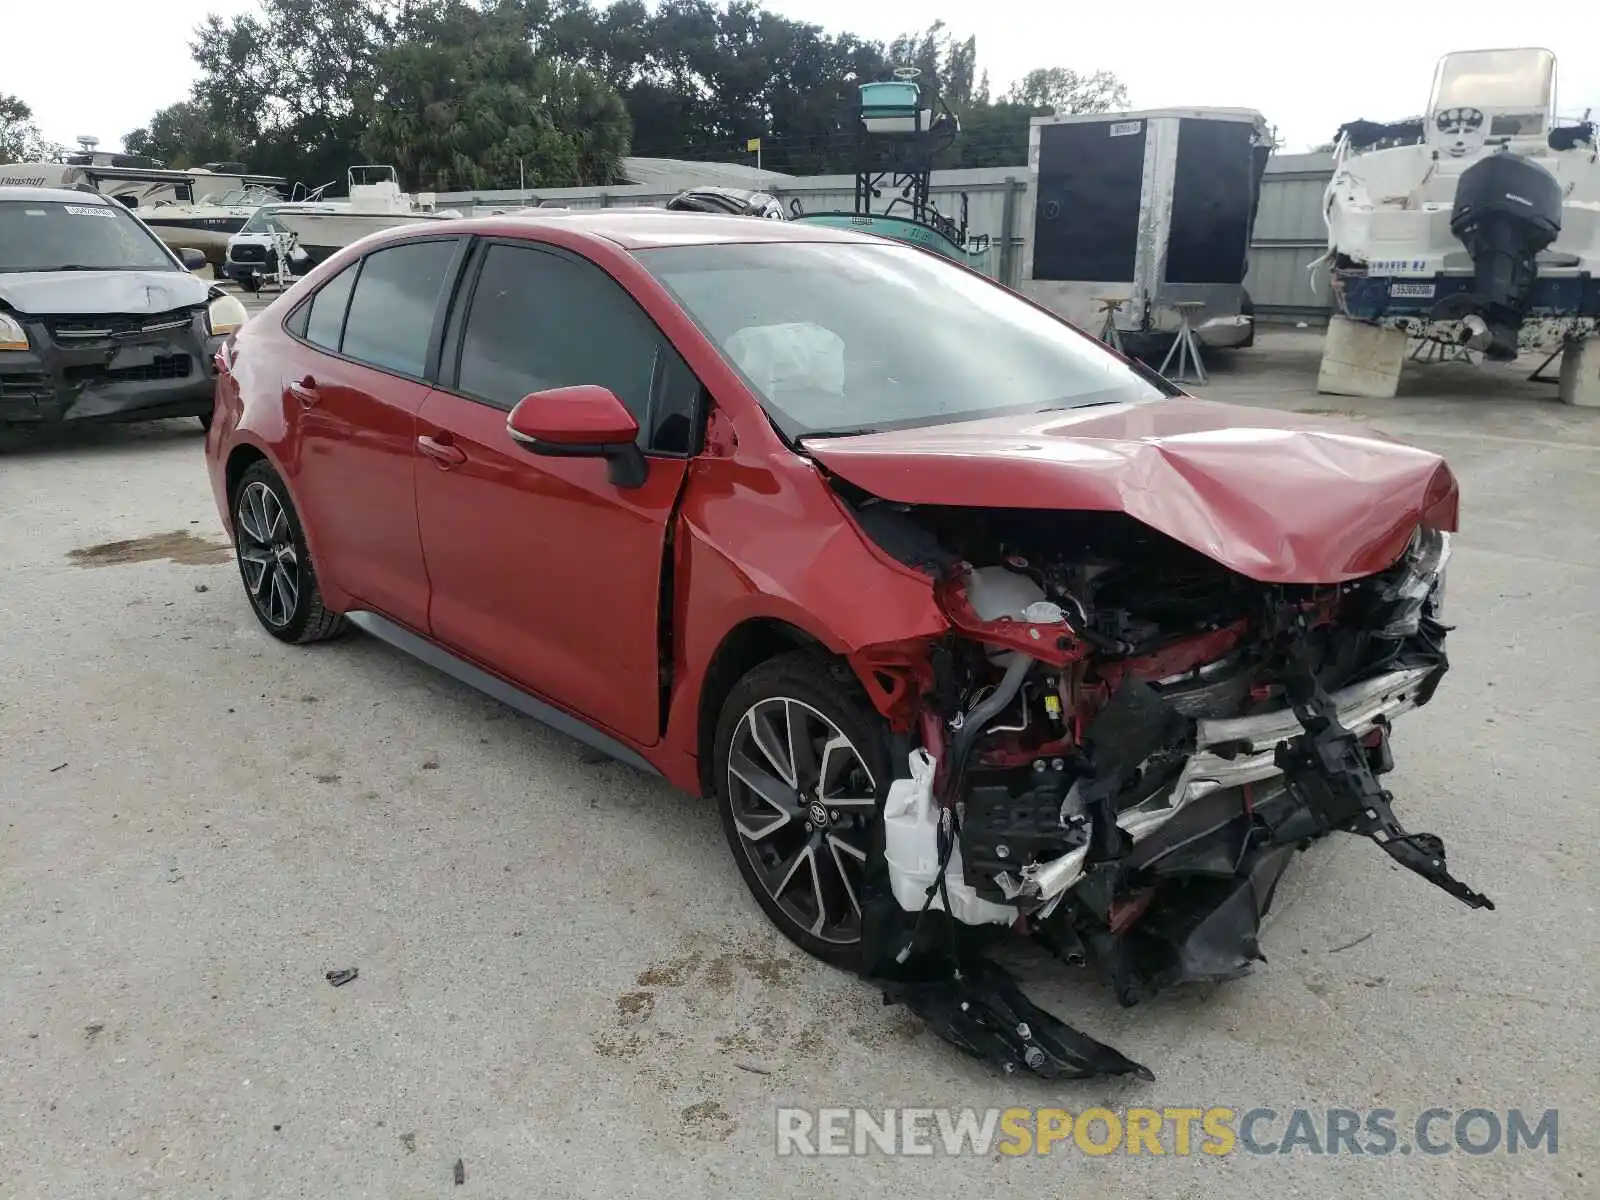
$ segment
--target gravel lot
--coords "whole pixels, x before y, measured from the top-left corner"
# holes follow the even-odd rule
[[[1409,825],[1444,836],[1456,874],[1497,900],[1498,912],[1471,912],[1349,837],[1323,843],[1291,872],[1263,940],[1270,961],[1248,979],[1123,1012],[1100,985],[1039,970],[1029,987],[1068,1020],[1153,1067],[1157,1083],[1043,1085],[1000,1077],[958,1056],[858,981],[796,956],[747,898],[707,803],[671,793],[362,636],[302,651],[272,642],[251,618],[212,506],[193,421],[96,431],[26,444],[0,461],[0,1196],[908,1196],[1596,1196],[1597,844],[1595,697],[1600,687],[1600,414],[1563,408],[1525,373],[1444,365],[1413,373],[1403,399],[1375,404],[1314,395],[1315,335],[1282,331],[1233,359],[1201,394],[1265,405],[1344,412],[1448,455],[1464,483],[1465,521],[1449,583],[1454,669],[1432,706],[1403,719],[1394,787]],[[1403,1128],[1424,1108],[1562,1110],[1558,1155],[1131,1157],[778,1159],[774,1107],[804,1105],[1391,1107]],[[350,965],[360,978],[335,990],[323,972]]]

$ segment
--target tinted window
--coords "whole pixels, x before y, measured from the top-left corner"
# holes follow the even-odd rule
[[[352,287],[360,264],[356,263],[346,268],[320,288],[311,301],[304,336],[314,344],[334,352],[338,352],[341,333]]]
[[[695,451],[695,424],[702,384],[678,353],[663,338],[649,421],[641,422],[641,427],[650,433],[649,448],[668,454],[687,454]]]
[[[350,305],[341,348],[343,355],[386,369],[413,376],[424,374],[429,340],[439,300],[457,248],[455,239],[409,243],[375,252],[365,257]]]
[[[298,337],[306,338],[312,304],[309,302],[304,302],[291,312],[285,323],[286,329],[292,334]]]
[[[672,372],[657,373],[657,348],[668,351],[662,365],[675,358],[655,325],[617,283],[598,267],[534,249],[492,244],[488,249],[463,332],[458,385],[462,392],[508,410],[527,393],[580,384],[602,385],[613,391],[641,424],[641,440],[651,445],[652,422],[658,427],[671,413],[653,411],[652,396],[667,397],[667,375],[677,380],[670,390],[681,406],[689,371],[679,360]],[[686,446],[687,428],[674,435]]]

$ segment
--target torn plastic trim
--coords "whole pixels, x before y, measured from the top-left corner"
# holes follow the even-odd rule
[[[1188,804],[1210,792],[1265,780],[1284,773],[1276,758],[1278,746],[1292,741],[1305,731],[1293,708],[1285,708],[1244,718],[1204,719],[1197,722],[1196,752],[1189,757],[1172,788],[1119,815],[1118,824],[1136,843],[1154,834]],[[1330,697],[1341,724],[1359,737],[1416,707],[1426,678],[1438,669],[1432,666],[1397,670],[1342,688]],[[1020,895],[1054,902],[1081,880],[1089,847],[1080,847],[1052,861],[1023,867]]]
[[[1383,627],[1374,631],[1378,637],[1398,639],[1417,634],[1425,613],[1437,619],[1442,612],[1444,575],[1452,554],[1451,535],[1442,530],[1419,525],[1402,559],[1405,568],[1382,588],[1380,595],[1393,606]]]

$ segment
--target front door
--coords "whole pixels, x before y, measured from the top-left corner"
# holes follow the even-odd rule
[[[455,238],[414,242],[380,250],[351,265],[320,288],[307,308],[291,317],[288,329],[302,341],[285,357],[283,410],[294,429],[296,502],[316,547],[318,569],[358,602],[419,630],[426,630],[428,586],[415,516],[416,415],[429,391],[426,357],[444,293],[464,240]]]
[[[668,530],[687,468],[700,393],[699,383],[641,307],[599,266],[567,253],[521,243],[483,244],[468,271],[476,279],[446,341],[440,388],[427,396],[418,415],[417,507],[424,555],[432,589],[429,618],[435,639],[544,698],[642,746],[659,741],[661,704],[662,573]],[[505,431],[508,411],[530,391],[590,383],[610,388],[638,419],[649,468],[643,487],[625,489],[610,482],[604,460],[537,457],[516,444]]]

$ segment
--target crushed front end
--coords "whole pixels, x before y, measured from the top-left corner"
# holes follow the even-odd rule
[[[881,852],[868,861],[864,974],[955,1044],[1008,1069],[1066,1078],[1150,1072],[1032,1005],[983,949],[1001,927],[1033,938],[1065,962],[1100,969],[1127,1006],[1177,983],[1234,979],[1263,959],[1258,932],[1292,854],[1333,831],[1367,836],[1396,861],[1474,908],[1494,905],[1450,875],[1439,838],[1404,830],[1380,781],[1391,768],[1391,722],[1430,699],[1447,669],[1442,603],[1450,534],[1420,523],[1400,559],[1373,575],[1328,585],[1259,583],[1122,514],[914,507],[847,495],[862,529],[889,553],[931,574],[951,632],[934,643],[861,655],[858,672],[906,676],[912,683],[877,699],[912,747],[909,777],[895,781],[885,806]]]

